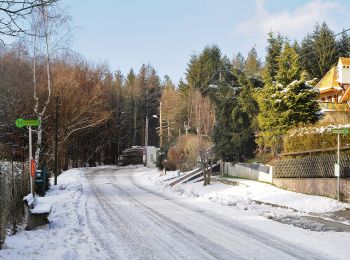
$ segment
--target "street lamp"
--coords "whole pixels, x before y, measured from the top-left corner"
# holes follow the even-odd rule
[[[147,149],[148,143],[149,127],[149,117],[150,116],[146,115],[145,133],[145,149],[144,147],[145,155],[145,166],[147,166]],[[156,118],[158,119],[157,115],[153,115],[150,117]]]

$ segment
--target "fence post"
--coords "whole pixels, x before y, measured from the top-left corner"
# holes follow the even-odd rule
[[[12,180],[12,196],[11,200],[12,208],[12,223],[13,229],[12,231],[13,235],[16,234],[16,201],[15,186],[15,181],[14,166],[13,157],[11,161]]]
[[[2,226],[3,212],[4,212],[2,208],[3,206],[3,200],[2,198],[3,194],[4,193],[0,192],[0,209],[1,207],[0,216],[0,250],[2,249],[3,237],[2,232],[3,234]],[[0,191],[2,188],[2,168],[0,163]]]
[[[269,172],[271,176],[271,184],[273,184],[273,183],[274,175],[273,177],[274,173],[274,166],[269,166]]]

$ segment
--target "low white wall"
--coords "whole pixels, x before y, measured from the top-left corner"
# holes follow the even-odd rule
[[[147,146],[147,158],[146,167],[153,168],[157,167],[156,166],[157,154],[157,152],[159,148],[157,148],[153,146]]]
[[[273,167],[271,166],[267,166],[269,167],[268,172],[260,171],[262,170],[255,169],[253,169],[257,167],[249,167],[249,165],[248,164],[244,165],[237,163],[239,164],[233,164],[228,162],[224,162],[223,169],[223,173],[230,176],[244,178],[253,180],[266,182],[271,183],[272,183],[273,175]]]

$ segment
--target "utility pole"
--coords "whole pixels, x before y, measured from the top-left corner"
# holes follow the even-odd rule
[[[55,124],[55,139],[54,156],[54,185],[57,185],[58,167],[58,128],[59,104],[59,96],[56,96],[56,107]]]
[[[36,171],[36,166],[32,156],[32,127],[38,127],[40,124],[41,123],[39,119],[24,120],[23,118],[19,118],[15,120],[16,127],[20,128],[27,127],[28,127],[29,133],[29,158],[30,178],[30,187],[31,193],[33,196],[34,198],[35,194],[33,185],[34,183],[33,178],[35,177]]]
[[[337,151],[337,161],[339,168],[339,173],[337,175],[337,200],[340,201],[340,135],[338,132],[337,139],[337,144],[338,142]]]
[[[162,102],[160,102],[160,116],[159,120],[160,126],[160,134],[159,132],[160,136],[160,140],[159,147],[162,147],[163,143],[163,138],[162,123]]]
[[[31,193],[33,196],[33,198],[35,194],[34,193],[33,183],[34,184],[32,173],[31,171],[32,171],[33,158],[32,155],[32,130],[31,126],[28,127],[29,131],[29,158],[30,174],[30,187]]]

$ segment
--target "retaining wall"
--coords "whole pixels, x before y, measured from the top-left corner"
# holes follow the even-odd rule
[[[263,165],[259,164],[233,164],[228,162],[224,162],[223,165],[223,173],[230,176],[235,177],[245,178],[247,179],[272,183],[273,175],[273,168],[270,166]]]
[[[336,199],[337,195],[337,178],[273,178],[273,184],[281,188],[292,191],[306,194],[324,196]],[[344,202],[350,203],[350,179],[349,178],[345,179],[340,179],[340,199]]]

